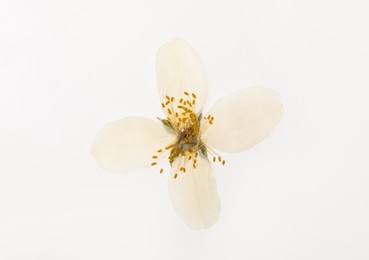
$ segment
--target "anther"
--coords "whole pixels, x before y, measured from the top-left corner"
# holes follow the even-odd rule
[[[220,156],[219,155],[218,159],[220,163],[221,161],[222,160]]]
[[[174,179],[176,179],[178,175],[176,172],[174,175]]]
[[[160,170],[160,174],[162,174],[164,170],[163,169],[162,167]]]
[[[181,98],[179,102],[181,105],[183,101],[183,98]]]
[[[173,144],[171,145],[170,145],[164,148],[167,150],[168,150],[174,146]]]
[[[162,102],[162,108],[166,107],[165,106],[164,102],[163,104]]]
[[[193,93],[192,92],[192,97],[196,99],[196,95]]]
[[[171,109],[168,108],[167,110],[168,114],[170,114],[171,116],[172,112]]]
[[[173,102],[174,102],[174,97],[171,97],[170,101]]]
[[[158,163],[154,162],[150,164],[152,165],[150,166],[153,166],[158,165],[156,164]]]
[[[189,94],[188,92],[184,92],[184,93],[187,97]]]
[[[225,160],[223,160],[222,163],[222,165],[225,165]]]
[[[216,157],[213,157],[213,162],[216,162]]]
[[[158,153],[161,153],[162,151],[162,149],[157,150]]]
[[[154,159],[157,159],[159,157],[155,155],[151,157]]]

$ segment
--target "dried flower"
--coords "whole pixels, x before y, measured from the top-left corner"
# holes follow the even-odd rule
[[[166,117],[153,120],[142,117],[127,117],[108,124],[99,132],[92,146],[92,153],[103,168],[113,172],[125,172],[135,168],[149,166],[156,166],[161,159],[167,157],[171,166],[171,172],[169,180],[169,193],[176,212],[188,226],[195,229],[209,228],[219,219],[220,205],[214,176],[212,169],[211,162],[225,165],[225,161],[214,149],[230,153],[243,151],[258,143],[268,136],[281,119],[283,112],[283,107],[276,92],[260,86],[240,90],[235,93],[218,100],[207,114],[203,114],[202,109],[207,95],[207,83],[205,71],[198,57],[192,48],[185,41],[174,39],[159,49],[157,59],[157,85],[161,100],[161,105]],[[162,167],[158,172],[163,173]]]

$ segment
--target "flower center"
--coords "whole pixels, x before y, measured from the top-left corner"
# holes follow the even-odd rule
[[[158,155],[155,155],[151,158],[156,159],[166,151],[170,152],[168,158],[171,165],[178,156],[180,159],[179,167],[178,171],[185,173],[187,167],[197,168],[197,160],[200,151],[201,156],[208,158],[208,152],[213,156],[213,162],[218,161],[224,165],[225,161],[220,158],[213,150],[206,146],[205,140],[201,140],[201,134],[209,128],[213,123],[214,117],[210,115],[203,117],[201,113],[196,114],[196,99],[197,97],[195,93],[184,92],[183,98],[176,102],[175,98],[173,97],[166,96],[162,105],[162,107],[166,115],[166,119],[162,119],[158,118],[165,126],[177,136],[176,141],[172,144],[166,147],[157,151]],[[178,172],[173,177],[175,178],[178,176]],[[151,164],[156,165],[156,160]],[[162,173],[163,169],[159,171]]]
[[[184,156],[188,153],[192,154],[194,150],[198,150],[198,147],[202,144],[201,140],[200,131],[200,126],[199,121],[196,115],[192,111],[189,116],[190,119],[188,124],[177,132],[177,139],[172,148],[170,154],[169,161],[171,165],[175,159],[180,155]]]

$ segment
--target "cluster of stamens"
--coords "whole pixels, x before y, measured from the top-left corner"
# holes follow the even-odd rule
[[[218,161],[224,165],[225,161],[219,156],[211,148],[206,146],[204,140],[201,140],[201,133],[205,132],[213,123],[214,117],[210,115],[203,117],[202,114],[196,116],[196,99],[197,97],[195,93],[184,92],[184,97],[177,102],[174,97],[166,96],[163,100],[162,107],[166,115],[166,119],[162,119],[158,118],[165,126],[177,136],[176,142],[164,148],[157,150],[156,154],[152,156],[153,161],[151,165],[153,166],[157,165],[157,161],[169,154],[168,158],[171,166],[175,159],[179,157],[179,163],[176,172],[173,177],[177,178],[178,174],[187,172],[186,166],[191,165],[193,169],[196,169],[198,156],[202,155],[203,156],[208,157],[208,152],[213,158],[213,163]],[[161,168],[159,173],[163,173],[164,170]]]

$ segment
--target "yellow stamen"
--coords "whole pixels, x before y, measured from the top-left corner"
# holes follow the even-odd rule
[[[170,145],[164,148],[167,150],[168,150],[174,146],[173,144],[171,145]]]

